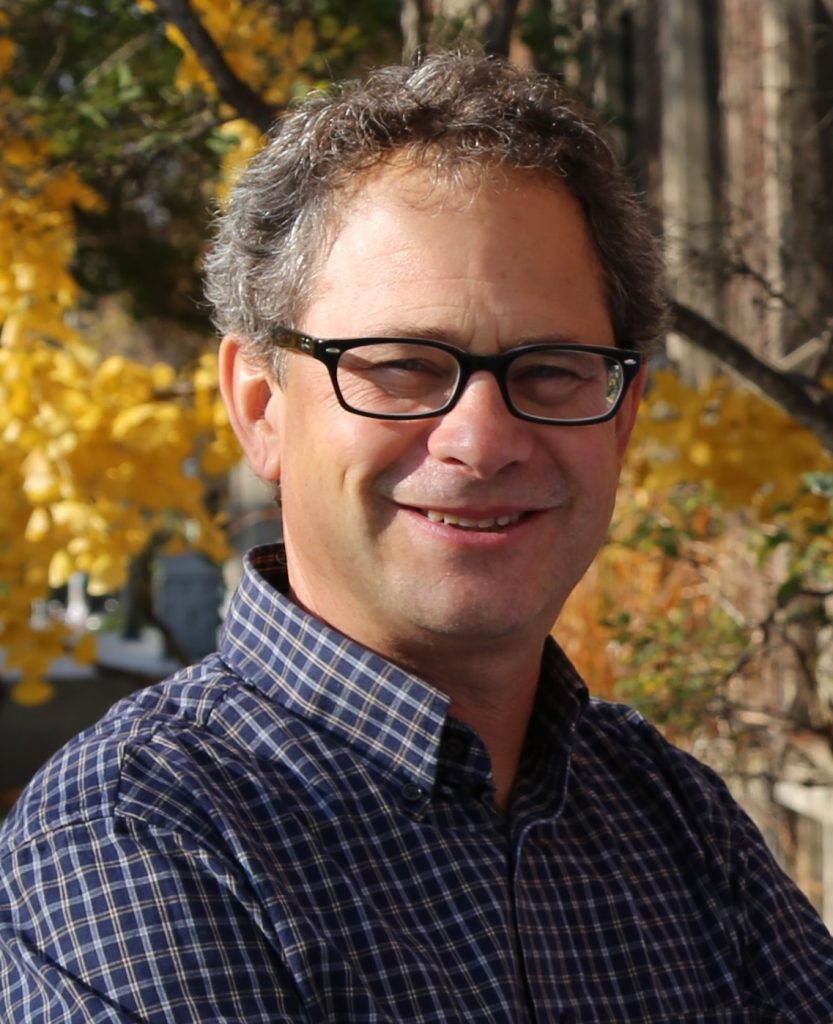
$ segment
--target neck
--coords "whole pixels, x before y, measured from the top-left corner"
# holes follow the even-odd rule
[[[450,713],[474,729],[483,741],[490,756],[495,792],[495,801],[501,811],[506,812],[509,808],[511,793],[517,773],[535,696],[534,692],[527,694],[514,693],[512,699],[492,706],[484,702],[468,702],[452,700]]]

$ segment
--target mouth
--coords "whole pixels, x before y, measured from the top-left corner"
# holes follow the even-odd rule
[[[517,512],[489,517],[482,517],[464,516],[446,512],[429,509],[415,509],[432,522],[454,527],[458,529],[485,532],[497,532],[520,521],[527,513]]]

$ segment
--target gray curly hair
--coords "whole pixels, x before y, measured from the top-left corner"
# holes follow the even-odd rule
[[[274,325],[295,323],[309,300],[317,270],[338,227],[339,211],[366,171],[397,152],[430,169],[438,183],[485,181],[497,167],[530,171],[540,179],[561,180],[582,205],[604,276],[608,303],[617,344],[649,351],[662,335],[665,317],[660,248],[623,172],[593,120],[555,81],[494,58],[443,53],[427,56],[416,66],[389,66],[372,71],[364,81],[344,83],[329,94],[310,94],[276,123],[265,147],[252,159],[231,196],[206,259],[206,292],[218,331],[243,339],[249,357],[279,372],[280,362],[269,336]]]

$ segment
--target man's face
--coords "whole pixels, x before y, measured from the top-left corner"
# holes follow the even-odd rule
[[[508,413],[494,377],[484,372],[472,377],[457,406],[443,416],[419,422],[389,422],[360,417],[339,407],[324,365],[305,356],[290,354],[283,388],[275,393],[266,414],[279,440],[284,530],[292,590],[299,603],[342,632],[389,657],[419,663],[419,652],[457,645],[539,646],[567,596],[601,546],[611,515],[618,472],[639,392],[635,387],[615,421],[592,426],[568,427],[525,423]],[[297,328],[324,338],[389,336],[441,339],[476,353],[491,354],[531,341],[556,340],[598,345],[614,344],[601,275],[579,204],[560,186],[514,171],[472,201],[464,194],[432,189],[424,172],[396,164],[373,173],[349,204],[316,283],[314,296]]]

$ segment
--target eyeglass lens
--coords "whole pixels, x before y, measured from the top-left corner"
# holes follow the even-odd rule
[[[460,366],[453,354],[418,342],[392,341],[348,349],[339,359],[337,373],[338,386],[347,405],[359,411],[385,415],[408,415],[429,414],[444,408],[455,393],[460,377]],[[513,360],[507,367],[506,386],[511,402],[519,412],[536,417],[564,420],[581,420],[603,415],[614,406],[622,390],[624,380],[622,367],[617,361],[601,354],[554,348],[526,353]]]

